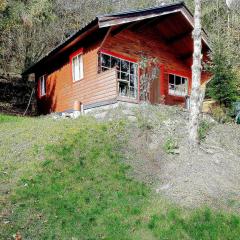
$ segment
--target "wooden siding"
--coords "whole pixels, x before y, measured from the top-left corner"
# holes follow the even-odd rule
[[[116,71],[112,70],[102,73],[98,73],[98,46],[85,49],[83,51],[84,78],[79,81],[73,82],[72,77],[72,71],[70,62],[67,56],[64,57],[65,59],[61,61],[59,58],[59,62],[63,62],[60,66],[56,66],[54,69],[47,73],[47,92],[46,96],[42,97],[38,96],[38,105],[40,113],[60,112],[73,109],[73,105],[76,100],[81,102],[85,105],[95,103],[95,102],[109,100],[117,97],[117,86]]]
[[[191,83],[191,67],[187,65],[184,61],[180,60],[174,51],[159,37],[156,33],[149,31],[143,33],[139,32],[135,32],[127,29],[114,36],[111,36],[107,39],[102,47],[102,49],[118,53],[127,58],[135,58],[138,62],[141,58],[141,55],[159,58],[159,63],[162,67],[160,72],[165,76],[161,79],[154,81],[151,88],[150,99],[151,103],[162,103],[161,98],[164,93],[165,97],[165,103],[170,105],[177,104],[181,104],[181,105],[185,103],[185,97],[180,97],[172,96],[168,94],[168,73],[174,73],[188,78],[189,82],[189,93],[190,95]],[[210,77],[203,73],[202,82],[207,80]],[[159,93],[162,87],[161,95]]]

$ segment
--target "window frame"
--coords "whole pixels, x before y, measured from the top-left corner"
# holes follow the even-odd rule
[[[107,50],[101,50],[99,51],[98,60],[98,69],[99,73],[105,72],[101,69],[105,68],[103,69],[110,70],[115,68],[111,67],[111,61],[110,63],[110,67],[106,67],[102,65],[102,61],[101,60],[102,54],[118,59],[121,61],[125,61],[129,63],[129,69],[130,69],[130,63],[135,64],[136,66],[136,74],[131,74],[130,70],[129,71],[129,73],[122,71],[121,70],[121,66],[120,69],[116,71],[121,75],[122,73],[126,73],[129,75],[128,80],[120,79],[117,76],[117,81],[118,87],[117,85],[118,92],[118,96],[121,97],[126,97],[126,98],[139,100],[139,78],[140,70],[139,65],[136,60],[122,55],[117,53],[112,52]],[[134,87],[134,95],[136,96],[131,96],[131,94],[125,95],[121,95],[119,86],[121,82],[122,83],[127,82],[129,86],[128,87],[128,91],[130,91],[131,84],[130,86],[131,78],[131,76],[135,76],[136,78],[136,87]]]
[[[170,96],[181,97],[183,98],[189,95],[189,77],[185,75],[173,72],[168,72],[168,95]],[[170,85],[173,85],[171,84],[170,83],[170,75],[173,75],[174,77],[174,86],[176,86],[176,77],[180,77],[181,79],[181,83],[182,81],[182,79],[186,79],[186,90],[185,95],[181,95],[174,93],[170,93]],[[175,92],[177,91],[175,90],[174,90]]]
[[[46,85],[47,81],[46,82],[47,78],[46,80],[46,74],[43,75],[39,77],[39,83],[40,93],[40,97],[46,96],[47,90],[47,83]],[[43,85],[44,82],[44,87]],[[44,93],[43,91],[44,88]]]
[[[83,48],[80,48],[80,49],[74,52],[70,55],[70,59],[71,73],[72,82],[74,83],[79,81],[83,79],[84,77],[84,63],[83,52]],[[73,60],[80,57],[81,59],[81,61],[78,60],[80,64],[79,79],[75,79],[74,65],[73,61],[75,61]]]

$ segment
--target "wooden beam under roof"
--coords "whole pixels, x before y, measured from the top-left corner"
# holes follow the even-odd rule
[[[113,27],[109,27],[105,35],[103,40],[100,45],[99,49],[101,49],[104,44],[106,41],[111,32]]]
[[[133,22],[133,23],[132,22],[124,24],[123,24],[117,27],[113,30],[112,29],[111,36],[114,36],[125,30],[130,28],[139,23],[137,22]]]

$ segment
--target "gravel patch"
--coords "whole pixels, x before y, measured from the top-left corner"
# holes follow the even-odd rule
[[[150,106],[145,104],[131,110],[131,119],[137,119],[131,122],[129,129],[129,143],[127,149],[124,150],[126,157],[126,162],[133,167],[133,177],[148,184],[159,194],[163,195],[168,199],[183,206],[190,207],[198,207],[203,205],[207,205],[217,208],[224,208],[240,212],[240,126],[233,124],[222,124],[214,123],[201,144],[199,150],[193,154],[189,152],[187,139],[188,129],[188,111],[176,107],[162,106]],[[177,142],[177,147],[171,155],[166,152],[166,146],[167,142]],[[112,119],[117,113],[118,119],[121,115],[119,110],[114,110],[106,115]],[[213,122],[210,117],[203,117],[210,122]]]

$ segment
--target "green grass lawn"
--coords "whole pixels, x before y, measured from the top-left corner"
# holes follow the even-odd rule
[[[91,118],[86,117],[76,120],[56,120],[45,118],[20,118],[4,116],[0,116],[1,145],[0,150],[0,165],[1,199],[0,239],[11,239],[16,232],[20,232],[24,239],[114,239],[175,239],[217,239],[239,239],[240,233],[240,217],[225,213],[215,212],[209,209],[199,209],[195,210],[183,209],[167,202],[161,197],[152,192],[149,187],[130,178],[128,172],[132,170],[124,163],[124,157],[121,150],[127,143],[126,121],[114,121],[107,123],[100,123]]]

